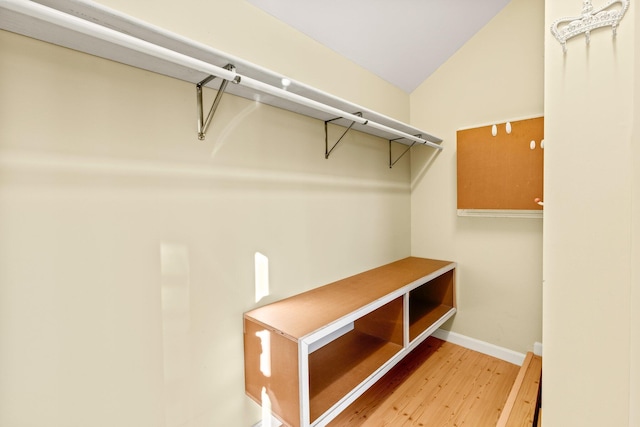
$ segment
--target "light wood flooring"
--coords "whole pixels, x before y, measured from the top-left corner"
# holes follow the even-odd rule
[[[359,426],[374,427],[390,426],[395,427],[425,426],[434,427],[495,427],[519,370],[519,366],[434,338],[429,337],[402,361],[328,425],[332,427],[344,426],[355,427]]]

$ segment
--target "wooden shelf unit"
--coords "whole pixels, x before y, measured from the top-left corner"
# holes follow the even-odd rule
[[[267,396],[274,416],[287,425],[296,427],[323,426],[329,422],[455,313],[455,262],[409,257],[250,311],[244,314],[245,378],[246,393],[259,404],[263,404],[263,396]]]
[[[454,270],[450,270],[442,275],[435,278],[429,282],[415,288],[409,292],[409,340],[413,341],[418,338],[434,323],[454,307]]]

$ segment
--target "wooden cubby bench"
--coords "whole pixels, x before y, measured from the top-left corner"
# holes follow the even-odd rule
[[[274,416],[290,427],[324,426],[379,379],[412,350],[455,313],[455,262],[409,257],[244,313],[245,385],[246,393],[260,405],[269,405]]]

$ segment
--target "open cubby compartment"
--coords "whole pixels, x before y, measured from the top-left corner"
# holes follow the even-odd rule
[[[403,298],[399,297],[357,319],[345,328],[346,332],[309,354],[309,381],[310,419],[312,423],[360,384],[384,366],[403,349]]]
[[[413,341],[417,338],[446,315],[451,312],[455,305],[454,288],[454,270],[451,270],[423,284],[416,287],[409,292],[409,340]]]

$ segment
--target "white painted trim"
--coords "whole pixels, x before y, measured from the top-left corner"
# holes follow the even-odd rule
[[[309,343],[308,348],[309,355],[318,349],[339,338],[354,329],[354,321],[344,326],[313,342]]]
[[[298,370],[299,376],[298,380],[299,394],[300,418],[300,425],[303,427],[309,426],[310,422],[310,409],[309,404],[310,398],[309,375],[309,370],[308,343],[303,340],[299,340],[298,345]]]
[[[457,215],[461,217],[484,217],[507,218],[536,218],[543,219],[543,210],[520,210],[498,209],[457,209]]]
[[[408,354],[408,350],[403,348],[367,378],[364,380],[323,414],[318,417],[314,422],[309,425],[312,427],[324,427],[342,412],[370,388],[374,384],[396,365]]]
[[[354,311],[333,322],[328,324],[317,330],[307,335],[300,338],[300,341],[304,341],[309,346],[316,341],[324,338],[329,335],[334,333],[339,330],[383,306],[392,301],[400,297],[406,292],[405,287],[388,294],[381,298],[361,307],[361,308]]]
[[[416,288],[421,286],[430,281],[441,276],[457,267],[457,263],[451,262],[445,266],[402,287],[397,289],[381,298],[372,302],[353,312],[300,338],[300,340],[305,342],[310,346],[314,342],[321,339],[334,332],[357,320],[398,298],[403,296]]]
[[[426,330],[410,342],[408,346],[404,346],[399,352],[366,379],[353,389],[349,394],[345,396],[310,425],[312,427],[323,427],[330,422],[345,409],[369,389],[374,384],[411,352],[417,346],[429,336],[431,332],[440,326],[456,313],[456,308],[451,308],[448,312]],[[409,323],[407,318],[404,329],[408,341],[409,329]],[[408,304],[408,291],[404,298]],[[407,309],[404,313],[408,313]]]
[[[521,121],[539,118],[543,118],[545,113],[540,113],[540,114],[520,116],[506,120],[502,119],[488,123],[481,124],[470,126],[463,127],[456,130],[468,130],[483,127],[491,126],[495,124],[497,125],[504,124],[508,122],[512,122]]]
[[[535,342],[534,344],[534,348],[533,353],[538,356],[542,356],[543,348],[543,344],[539,342]]]
[[[403,348],[408,348],[410,343],[410,331],[408,325],[410,325],[409,310],[409,298],[410,292],[408,292],[403,295]]]
[[[273,427],[282,427],[283,425],[280,421],[275,418],[276,417],[271,416],[271,421],[270,426]],[[251,427],[266,427],[264,426],[263,426],[263,422],[264,421],[260,420]]]
[[[457,333],[441,329],[437,329],[432,335],[435,337],[443,340],[490,356],[495,357],[520,366],[523,364],[526,355],[512,350],[489,343]]]
[[[407,349],[408,352],[412,351],[420,344],[430,336],[439,330],[439,327],[452,317],[457,311],[457,309],[453,307],[439,319],[430,326],[424,331],[411,341]]]

